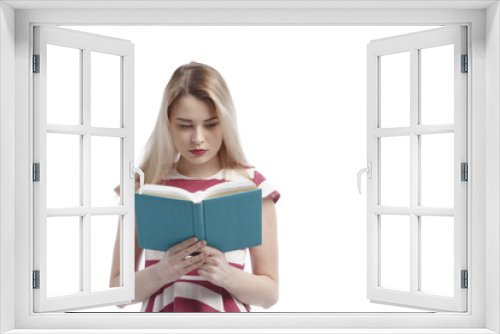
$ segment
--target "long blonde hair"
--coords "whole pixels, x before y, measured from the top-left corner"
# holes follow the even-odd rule
[[[223,137],[223,142],[218,155],[223,169],[243,169],[247,164],[240,142],[237,127],[236,115],[232,99],[226,83],[218,71],[207,65],[199,63],[192,62],[178,68],[173,74],[164,90],[162,103],[155,127],[145,147],[144,159],[140,167],[145,175],[145,183],[157,184],[164,177],[170,176],[175,168],[175,158],[178,153],[174,146],[169,119],[172,106],[180,97],[191,95],[214,106],[220,121]]]

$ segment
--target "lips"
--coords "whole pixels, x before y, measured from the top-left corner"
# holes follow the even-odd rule
[[[198,149],[193,149],[195,150],[190,150],[190,153],[196,156],[200,156],[204,155],[207,151],[208,150]]]

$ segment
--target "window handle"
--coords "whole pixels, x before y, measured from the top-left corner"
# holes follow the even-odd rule
[[[134,174],[137,173],[139,174],[140,184],[139,193],[141,194],[143,193],[144,181],[144,174],[142,170],[133,166],[133,162],[129,162],[129,169],[130,173],[129,174],[130,178],[134,178]]]
[[[367,168],[364,168],[358,171],[357,176],[357,184],[359,193],[361,194],[361,177],[363,173],[367,173],[367,179],[371,179],[372,175],[371,164],[370,160],[367,165]]]

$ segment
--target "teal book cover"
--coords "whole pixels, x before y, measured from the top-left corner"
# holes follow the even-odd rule
[[[161,251],[165,251],[174,245],[194,236],[201,240],[206,240],[208,245],[224,252],[261,245],[262,239],[262,193],[252,182],[242,182],[228,182],[215,186],[204,192],[191,193],[179,188],[155,185],[145,185],[143,194],[135,193],[135,210],[137,226],[138,241],[141,248]]]

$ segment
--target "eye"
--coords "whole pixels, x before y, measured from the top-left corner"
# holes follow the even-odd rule
[[[212,128],[216,127],[219,123],[209,123],[211,124],[207,124],[206,127],[208,128]]]
[[[192,127],[193,126],[189,125],[180,124],[178,125],[180,129],[188,129]]]

